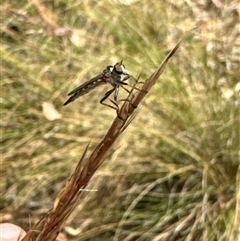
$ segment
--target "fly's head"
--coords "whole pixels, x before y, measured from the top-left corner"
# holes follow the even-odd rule
[[[123,81],[127,80],[130,76],[128,71],[123,64],[122,61],[117,63],[116,63],[113,68],[114,68],[114,71],[119,75],[121,79],[119,80]]]
[[[111,75],[111,77],[115,78],[113,79],[120,80],[122,83],[122,81],[126,81],[126,80],[131,77],[130,76],[128,71],[123,64],[122,61],[117,63],[113,66],[108,66],[106,69],[106,70],[107,75]]]

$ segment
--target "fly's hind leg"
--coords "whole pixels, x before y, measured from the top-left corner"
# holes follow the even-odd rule
[[[111,100],[113,99],[108,98],[115,90],[116,92],[116,88],[114,88],[105,93],[105,95],[100,101],[101,104],[109,107],[117,111],[118,113],[119,108],[118,103],[117,105],[116,101]],[[104,103],[104,102],[107,98],[108,99],[112,102],[114,106]],[[115,100],[115,97],[114,98]]]

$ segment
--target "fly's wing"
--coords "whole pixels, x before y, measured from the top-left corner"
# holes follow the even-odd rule
[[[91,90],[98,86],[108,83],[105,81],[104,74],[101,74],[97,76],[84,83],[69,93],[68,92],[68,96],[72,96],[62,105],[67,105],[69,103],[73,101],[79,97],[87,93]]]

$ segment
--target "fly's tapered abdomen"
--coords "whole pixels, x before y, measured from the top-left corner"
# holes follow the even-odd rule
[[[86,82],[75,89],[68,94],[70,96],[72,96],[62,105],[67,105],[69,103],[73,101],[79,97],[87,93],[91,90],[97,87],[98,86],[108,83],[101,77],[103,77],[102,74]]]

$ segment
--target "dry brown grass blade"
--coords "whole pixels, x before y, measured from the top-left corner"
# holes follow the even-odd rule
[[[91,154],[89,158],[85,158],[88,147],[87,147],[74,172],[65,186],[56,199],[53,207],[45,217],[45,223],[42,231],[41,231],[36,239],[31,235],[23,239],[25,241],[29,240],[46,241],[46,240],[50,241],[55,240],[63,225],[69,215],[77,204],[81,192],[87,185],[89,181],[99,167],[103,162],[108,151],[118,137],[126,128],[131,121],[136,109],[145,96],[158,79],[164,70],[169,60],[179,48],[181,43],[184,39],[184,37],[168,55],[157,70],[148,78],[140,90],[133,89],[131,90],[127,101],[125,101],[118,113],[118,114],[107,133],[103,139]],[[33,230],[28,231],[32,232]]]
[[[59,27],[57,20],[57,17],[45,6],[40,2],[42,1],[36,0],[32,0],[32,2],[36,7],[44,21],[51,26],[55,28]]]

